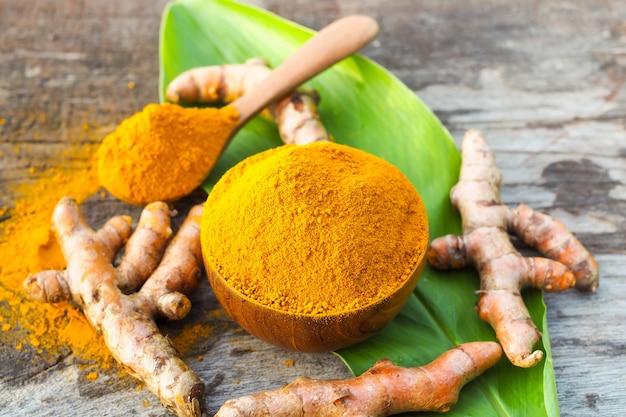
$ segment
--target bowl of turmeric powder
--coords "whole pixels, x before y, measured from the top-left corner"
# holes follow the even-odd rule
[[[429,237],[427,213],[419,193],[408,179],[394,166],[381,158],[352,147],[331,142],[318,142],[302,146],[283,145],[249,157],[227,171],[213,188],[206,202],[201,223],[202,252],[209,281],[218,300],[229,315],[251,334],[280,347],[307,352],[336,350],[364,340],[383,328],[400,310],[413,291],[423,270]]]

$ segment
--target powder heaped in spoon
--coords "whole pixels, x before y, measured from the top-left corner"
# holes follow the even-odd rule
[[[116,197],[131,204],[143,205],[153,201],[173,201],[191,193],[204,179],[219,157],[227,143],[231,132],[239,120],[236,108],[228,106],[220,109],[210,108],[186,108],[176,105],[166,104],[149,104],[143,110],[124,120],[118,127],[104,139],[99,150],[98,176],[103,186]]]

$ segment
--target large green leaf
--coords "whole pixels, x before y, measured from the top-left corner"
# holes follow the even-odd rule
[[[356,147],[377,155],[396,165],[414,184],[424,199],[429,216],[431,237],[460,232],[460,219],[449,203],[448,192],[459,176],[460,156],[450,135],[428,108],[392,74],[368,59],[356,55],[345,60],[307,83],[321,94],[320,116],[337,142]],[[251,57],[263,57],[273,66],[277,65],[311,36],[313,32],[261,9],[227,0],[182,0],[168,5],[162,20],[160,93],[162,97],[167,84],[180,72],[196,66],[243,62]],[[406,366],[423,365],[458,343],[480,340],[494,340],[493,331],[474,314],[475,297],[473,293],[478,287],[478,275],[469,270],[444,274],[427,267],[412,297],[399,315],[382,331],[371,339],[337,353],[356,375],[384,356]],[[524,294],[532,316],[542,333],[546,360],[532,369],[515,368],[505,359],[462,390],[459,402],[448,415],[459,416],[558,416],[555,385],[547,332],[545,308],[541,294],[535,291]],[[247,156],[281,144],[275,125],[266,119],[257,116],[232,142],[203,186],[208,192],[226,170]]]

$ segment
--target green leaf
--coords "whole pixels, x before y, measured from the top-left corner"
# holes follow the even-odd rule
[[[319,110],[321,118],[337,142],[356,147],[381,157],[397,166],[413,183],[419,191],[427,207],[431,237],[460,232],[460,218],[450,204],[448,193],[458,178],[460,155],[450,135],[430,110],[393,75],[375,63],[358,54],[343,61],[311,80],[307,85],[318,90],[322,99]],[[163,17],[161,32],[161,61],[160,93],[162,98],[168,83],[182,71],[198,66],[242,62],[253,57],[263,57],[273,66],[277,65],[309,38],[314,32],[261,9],[227,0],[182,0],[168,5]],[[355,374],[360,374],[380,358],[387,357],[404,366],[419,366],[427,363],[456,344],[480,340],[495,340],[492,329],[473,312],[476,299],[473,293],[479,286],[477,274],[470,270],[442,273],[427,266],[412,297],[401,312],[383,331],[366,341],[337,353]],[[514,367],[505,358],[462,390],[458,404],[449,412],[449,416],[559,416],[544,302],[540,291],[524,293],[532,318],[543,333],[543,346],[547,357],[537,366],[528,370]],[[275,124],[258,116],[236,136],[203,186],[208,192],[226,170],[248,156],[281,144]]]

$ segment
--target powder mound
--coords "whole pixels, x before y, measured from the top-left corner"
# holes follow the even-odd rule
[[[230,169],[215,186],[206,202],[201,225],[202,249],[207,267],[217,272],[236,290],[261,304],[282,310],[305,315],[334,314],[365,306],[390,295],[409,278],[428,242],[428,225],[425,207],[417,191],[407,178],[394,166],[380,158],[351,147],[329,142],[319,142],[303,146],[286,145],[254,155]]]
[[[191,193],[202,181],[221,154],[223,148],[239,117],[234,107],[214,108],[184,108],[176,105],[166,104],[149,104],[141,111],[124,120],[117,129],[105,137],[99,150],[98,176],[103,186],[116,197],[131,204],[142,205],[155,201],[173,201]]]

